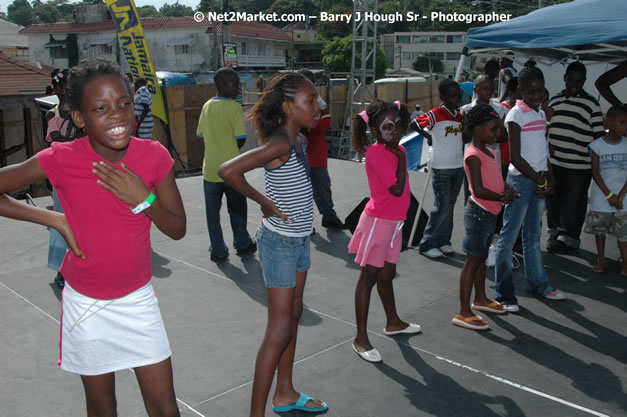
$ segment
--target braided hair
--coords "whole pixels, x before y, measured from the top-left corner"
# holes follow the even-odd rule
[[[93,78],[104,75],[111,75],[119,77],[122,84],[126,89],[130,97],[133,97],[133,91],[126,75],[123,73],[118,64],[112,61],[99,58],[98,59],[84,60],[77,66],[73,67],[70,71],[68,84],[66,88],[66,96],[71,110],[80,110],[81,102],[84,91],[84,86]]]
[[[286,116],[281,105],[285,101],[292,101],[304,84],[310,82],[306,77],[301,74],[293,72],[287,72],[285,73],[280,73],[271,78],[267,84],[260,98],[247,115],[247,119],[252,121],[260,138],[260,143],[263,144],[267,141],[274,131],[282,127],[286,120]]]
[[[399,114],[401,118],[403,132],[406,132],[409,122],[409,113],[405,104],[400,103],[400,110],[398,104],[394,102],[389,102],[377,100],[369,105],[365,110],[368,118],[368,124],[360,114],[354,116],[352,122],[352,142],[354,151],[361,155],[365,154],[365,147],[371,144],[367,134],[368,125],[372,130],[378,128],[378,118],[389,111],[393,111]]]
[[[463,125],[463,132],[465,136],[472,138],[474,133],[474,128],[484,123],[495,119],[499,119],[498,115],[490,105],[484,104],[477,104],[468,112],[464,118]]]
[[[519,85],[522,89],[526,89],[534,81],[540,81],[543,83],[545,82],[543,73],[540,69],[536,67],[536,62],[530,59],[525,64],[525,68],[522,69],[518,75],[518,79]]]

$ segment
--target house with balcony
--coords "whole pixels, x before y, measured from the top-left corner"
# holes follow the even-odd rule
[[[443,62],[445,75],[454,75],[461,56],[462,50],[465,42],[466,32],[398,32],[391,34],[387,34],[381,35],[380,43],[386,55],[388,63],[388,67],[395,70],[402,68],[413,68],[412,64],[421,56],[429,56]]]
[[[121,52],[114,23],[107,12],[100,20],[80,23],[60,23],[31,25],[22,30],[21,34],[28,36],[30,60],[59,68],[70,67],[85,59],[100,57],[116,61],[120,64],[123,70],[128,71],[129,67]],[[209,21],[196,22],[193,17],[143,18],[141,21],[156,71],[188,72],[207,71],[212,68],[214,27]],[[291,43],[289,36],[268,24],[245,22],[235,22],[229,26],[228,30],[216,30],[219,45],[227,42],[236,44],[238,68],[250,70],[263,69],[285,69],[287,61],[286,56]]]

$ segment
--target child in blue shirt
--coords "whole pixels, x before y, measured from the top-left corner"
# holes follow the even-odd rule
[[[589,145],[591,158],[593,183],[590,196],[590,210],[587,216],[585,232],[595,235],[598,258],[597,264],[591,269],[598,273],[603,272],[605,267],[605,241],[606,235],[615,236],[617,240],[622,259],[621,275],[627,278],[627,213],[625,209],[625,197],[627,193],[627,132],[627,113],[624,107],[613,106],[607,113],[606,122],[609,128],[605,136],[596,140]]]

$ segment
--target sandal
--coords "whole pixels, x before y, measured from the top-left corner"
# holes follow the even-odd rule
[[[485,305],[472,304],[471,308],[475,310],[477,310],[490,313],[498,314],[502,314],[506,313],[506,310],[501,304],[494,300],[492,300],[489,304]]]
[[[489,325],[487,321],[483,320],[481,316],[477,315],[466,317],[461,316],[460,314],[456,314],[452,320],[452,324],[469,329],[474,330],[485,330],[489,329]]]

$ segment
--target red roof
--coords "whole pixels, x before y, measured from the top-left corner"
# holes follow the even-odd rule
[[[21,34],[30,34],[41,33],[45,34],[66,33],[84,33],[110,31],[115,31],[115,26],[113,20],[108,20],[104,22],[81,24],[62,23],[42,24],[33,24],[20,31]],[[206,32],[211,32],[211,22],[204,20],[200,22],[196,22],[193,16],[187,16],[185,17],[147,18],[141,18],[142,27],[146,30],[178,29],[183,28],[207,28]],[[231,34],[241,36],[254,37],[277,40],[292,41],[289,36],[271,25],[262,23],[250,22],[235,22],[230,26]]]
[[[35,67],[4,55],[0,54],[0,97],[5,96],[32,96],[44,94],[47,85],[51,83],[50,72]]]

